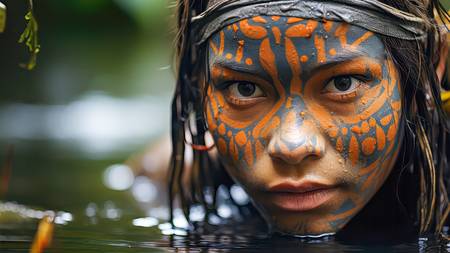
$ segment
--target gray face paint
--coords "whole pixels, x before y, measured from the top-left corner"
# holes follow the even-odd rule
[[[399,10],[376,0],[334,0],[330,1],[318,0],[283,0],[279,1],[257,0],[221,0],[217,1],[213,1],[206,11],[192,18],[194,33],[199,37],[195,39],[199,45],[207,40],[213,33],[228,25],[247,18],[259,15],[297,17],[309,19],[324,20],[341,21],[364,28],[370,31],[387,36],[408,40],[424,39],[426,35],[426,22],[422,19],[411,14]]]
[[[397,72],[385,51],[383,43],[374,33],[344,22],[323,21],[279,16],[256,16],[238,22],[222,29],[212,36],[208,43],[209,49],[208,67],[211,75],[206,114],[209,130],[217,146],[220,158],[229,174],[245,188],[262,215],[277,231],[299,235],[316,235],[338,231],[358,213],[380,188],[392,170],[395,156],[399,149],[404,128],[402,124],[400,85]],[[288,181],[304,182],[311,178],[337,186],[340,190],[332,199],[321,207],[306,209],[307,203],[316,203],[314,198],[296,198],[292,195],[278,195],[268,189],[270,185]],[[350,76],[359,86],[337,89],[333,80]]]

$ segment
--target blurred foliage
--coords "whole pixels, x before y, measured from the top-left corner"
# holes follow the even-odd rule
[[[66,10],[71,10],[76,12],[85,13],[95,13],[101,11],[105,8],[106,8],[111,4],[111,0],[79,0],[75,1],[71,0],[67,1],[56,0],[52,0],[51,3],[53,5],[57,8],[60,8]]]
[[[127,13],[141,26],[145,28],[151,26],[156,23],[167,23],[168,19],[167,20],[168,9],[167,5],[169,1],[165,0],[115,0],[115,3]]]
[[[125,97],[165,92],[169,93],[173,84],[173,76],[170,69],[163,71],[159,70],[172,64],[172,24],[174,20],[171,16],[170,0],[40,0],[34,2],[34,13],[39,23],[39,36],[41,48],[37,66],[33,72],[27,73],[16,66],[19,59],[25,59],[30,56],[17,41],[24,29],[23,16],[27,10],[27,0],[0,0],[8,9],[8,20],[5,32],[0,35],[0,76],[2,76],[2,92],[0,96],[0,105],[13,102],[39,104],[63,104],[71,102],[92,91],[100,91],[115,97]]]
[[[14,201],[47,209],[63,209],[83,213],[88,202],[101,203],[112,199],[120,206],[136,212],[137,205],[126,193],[113,191],[102,185],[103,171],[112,164],[121,163],[132,153],[152,141],[153,135],[125,145],[120,139],[109,145],[122,148],[102,156],[86,156],[87,145],[80,139],[48,139],[61,125],[50,123],[47,115],[53,115],[55,111],[73,108],[82,105],[91,109],[109,107],[112,101],[130,109],[129,113],[142,118],[151,118],[164,123],[170,120],[157,118],[149,112],[137,115],[149,104],[141,97],[167,100],[168,110],[174,82],[170,67],[172,56],[171,11],[168,0],[34,0],[34,14],[39,23],[39,37],[42,48],[35,70],[29,72],[17,66],[18,60],[30,57],[18,40],[24,29],[23,17],[28,10],[28,0],[0,0],[7,7],[8,19],[5,32],[0,35],[0,74],[2,91],[0,95],[0,162],[4,160],[5,146],[13,144],[17,147],[8,192],[2,199]],[[24,118],[18,110],[10,114],[12,108],[47,110],[48,114],[32,113],[32,118]],[[89,120],[108,122],[106,114],[90,118],[80,117],[80,124],[89,124]],[[86,96],[99,93],[104,100],[86,103]],[[22,138],[14,134],[28,128],[30,134]],[[43,125],[53,126],[46,130]],[[114,126],[106,129],[111,133]],[[10,137],[3,133],[12,132]],[[148,101],[152,106],[156,101]],[[8,118],[4,115],[15,115]]]
[[[129,16],[140,27],[144,29],[153,30],[159,26],[166,27],[168,22],[169,22],[168,15],[170,11],[168,7],[171,1],[167,0],[93,0],[82,0],[72,1],[50,0],[51,5],[58,9],[62,9],[76,14],[91,15],[96,15],[112,9],[117,8],[122,12]]]

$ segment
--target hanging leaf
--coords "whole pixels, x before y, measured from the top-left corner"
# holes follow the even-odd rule
[[[0,33],[4,32],[5,27],[6,23],[6,6],[4,4],[0,2]]]
[[[26,27],[24,31],[21,35],[19,39],[19,43],[25,43],[30,53],[30,58],[28,63],[23,63],[19,65],[28,70],[32,70],[36,65],[37,55],[40,51],[40,47],[38,39],[38,24],[36,19],[33,13],[33,4],[32,0],[29,0],[29,10],[25,16],[25,19],[27,23]]]

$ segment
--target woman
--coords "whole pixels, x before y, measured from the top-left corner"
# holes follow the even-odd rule
[[[208,197],[208,192],[215,193],[220,185],[230,186],[233,181],[241,185],[249,195],[253,204],[270,227],[276,232],[304,236],[330,235],[339,231],[365,229],[407,229],[422,234],[439,234],[448,215],[448,204],[445,177],[447,165],[445,120],[439,96],[443,72],[435,69],[446,57],[438,54],[442,45],[438,26],[434,18],[435,10],[448,20],[438,1],[349,0],[317,1],[216,0],[204,1],[181,0],[178,7],[178,80],[172,107],[172,131],[173,149],[169,188],[171,208],[178,198],[186,214],[192,205],[201,203],[209,213],[215,210],[215,198]],[[191,166],[184,167],[185,144],[192,146],[193,158]],[[214,145],[206,145],[211,133]]]

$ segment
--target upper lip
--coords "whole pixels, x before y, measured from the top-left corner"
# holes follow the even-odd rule
[[[271,186],[267,189],[271,192],[280,193],[302,193],[320,190],[331,189],[329,188],[334,188],[335,186],[328,184],[322,183],[315,181],[285,181]]]

